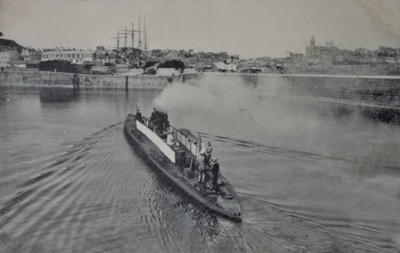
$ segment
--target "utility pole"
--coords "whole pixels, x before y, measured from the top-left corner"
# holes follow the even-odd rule
[[[133,25],[133,21],[132,23],[132,51],[134,47],[133,43],[134,37],[133,35],[134,33]]]
[[[139,40],[138,44],[139,43],[138,47],[139,51],[139,68],[141,65],[141,53],[142,55],[141,50],[141,34],[140,19],[140,12],[139,14]]]
[[[124,32],[125,38],[125,44],[124,45],[126,49],[127,37],[127,27],[125,27],[125,34]]]

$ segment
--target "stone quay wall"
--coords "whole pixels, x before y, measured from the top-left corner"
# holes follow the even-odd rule
[[[56,72],[32,71],[2,71],[0,74],[0,86],[13,86],[36,87],[42,87],[73,86],[74,88],[95,89],[162,89],[176,82],[183,82],[187,79],[195,78],[195,75],[169,76],[150,76],[144,75],[132,76],[112,75],[96,75],[76,74]]]
[[[289,89],[293,93],[301,95],[324,97],[371,104],[371,105],[397,107],[400,108],[400,77],[386,76],[333,76],[325,77],[313,76],[309,77],[305,76],[301,76],[297,77],[284,77],[290,85]]]
[[[316,75],[266,74],[264,75],[241,75],[241,77],[247,85],[256,87],[258,86],[273,87],[273,94],[283,94],[303,97],[304,98],[327,98],[339,101],[345,101],[357,103],[367,103],[371,105],[396,107],[400,109],[400,76],[366,76],[344,75]]]
[[[374,120],[396,124],[400,124],[400,76],[367,76],[345,75],[289,75],[270,74],[268,75],[240,75],[246,85],[255,88],[262,88],[266,94],[274,96],[274,99],[293,99],[293,101],[301,100],[306,102],[309,105],[318,107],[338,117],[356,112]]]

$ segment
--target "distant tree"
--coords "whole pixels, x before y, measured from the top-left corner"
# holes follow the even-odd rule
[[[162,63],[157,67],[162,68],[175,68],[176,70],[179,69],[184,69],[185,67],[183,62],[178,60],[173,60],[169,61],[166,61]]]
[[[160,62],[156,61],[147,61],[143,67],[141,68],[145,69],[155,65],[155,64]]]

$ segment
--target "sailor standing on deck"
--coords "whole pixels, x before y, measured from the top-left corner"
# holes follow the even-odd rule
[[[205,151],[201,151],[199,154],[198,161],[199,162],[198,169],[198,173],[197,182],[201,184],[205,182],[206,176],[206,162]]]
[[[211,172],[212,172],[211,177],[211,181],[210,179],[211,184],[211,188],[213,191],[217,191],[218,189],[218,177],[220,173],[220,169],[219,165],[218,160],[217,158],[212,158],[210,162]]]
[[[143,124],[144,123],[142,114],[141,113],[139,109],[137,109],[136,116],[135,115],[136,120],[137,120],[141,123]]]
[[[212,155],[213,147],[211,146],[211,142],[208,142],[207,147],[205,151],[206,164],[208,164],[210,161]]]

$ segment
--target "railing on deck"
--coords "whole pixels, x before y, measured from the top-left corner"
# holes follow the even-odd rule
[[[177,141],[179,141],[179,143],[183,145],[196,157],[200,156],[199,155],[200,150],[199,148],[200,144],[198,139],[195,143],[188,138],[182,133],[181,134],[180,130],[170,125],[169,126],[168,132],[172,132]],[[149,121],[149,119],[144,117],[144,124],[147,128],[148,127]]]
[[[188,138],[182,133],[177,129],[172,126],[169,126],[170,130],[178,141],[188,149],[194,156],[198,157],[199,155],[200,150],[198,147],[198,142],[195,143]]]

